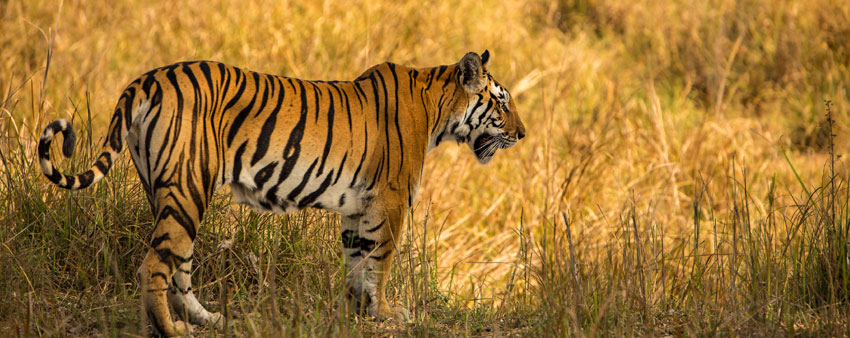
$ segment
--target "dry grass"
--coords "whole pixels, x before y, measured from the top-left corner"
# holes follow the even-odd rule
[[[259,71],[313,79],[351,79],[369,66],[386,60],[420,66],[454,63],[467,51],[492,51],[491,72],[512,90],[530,136],[486,166],[479,166],[466,148],[446,145],[430,153],[418,205],[410,219],[406,245],[394,274],[392,298],[414,310],[417,319],[410,325],[390,326],[340,312],[341,274],[335,215],[312,211],[286,217],[252,214],[222,194],[201,228],[194,281],[205,304],[234,312],[237,335],[537,335],[850,335],[850,270],[847,166],[840,154],[848,154],[850,110],[850,4],[837,0],[783,1],[687,1],[636,3],[607,0],[406,2],[375,1],[246,3],[234,1],[121,2],[0,0],[0,124],[2,160],[0,198],[0,287],[9,293],[0,302],[0,328],[12,335],[110,335],[140,332],[134,274],[150,231],[150,214],[128,156],[99,186],[75,194],[58,190],[42,177],[33,156],[35,136],[49,119],[72,118],[81,137],[76,157],[59,165],[69,172],[91,165],[92,144],[99,144],[120,90],[133,78],[148,69],[181,60],[212,59]],[[827,123],[824,100],[831,100],[832,123]]]

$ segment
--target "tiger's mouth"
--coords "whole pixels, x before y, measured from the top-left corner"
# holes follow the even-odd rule
[[[486,133],[483,133],[475,139],[473,143],[473,150],[479,162],[486,165],[492,158],[498,149],[504,149],[508,148],[516,143],[508,140],[503,137],[490,135]]]

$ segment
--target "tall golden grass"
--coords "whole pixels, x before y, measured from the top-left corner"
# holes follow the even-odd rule
[[[132,272],[141,246],[150,231],[142,194],[127,162],[91,194],[60,192],[39,176],[32,142],[48,120],[70,117],[94,145],[103,136],[118,94],[131,79],[152,68],[182,60],[217,60],[253,70],[308,79],[351,79],[369,66],[385,61],[422,67],[453,63],[468,51],[491,50],[490,72],[511,90],[529,134],[517,147],[501,152],[489,166],[479,166],[465,147],[445,145],[429,153],[416,211],[411,215],[409,260],[396,268],[397,299],[428,314],[407,328],[332,326],[315,317],[243,331],[249,334],[306,326],[302,334],[333,332],[349,335],[445,333],[451,335],[493,334],[484,327],[506,334],[544,332],[557,335],[644,334],[732,332],[761,334],[805,332],[847,333],[850,299],[838,297],[824,303],[789,291],[812,277],[791,268],[822,247],[802,239],[841,238],[841,217],[824,211],[809,219],[800,205],[822,211],[846,202],[847,169],[842,155],[850,150],[847,129],[850,118],[850,3],[838,0],[624,2],[608,0],[395,2],[391,1],[175,1],[155,3],[133,0],[120,2],[11,0],[0,2],[0,83],[4,197],[0,287],[14,291],[15,300],[0,305],[0,325],[18,329],[17,333],[102,334],[119,331],[132,316],[95,309],[109,298],[132,304]],[[335,275],[333,215],[311,212],[292,219],[252,215],[222,199],[220,208],[207,220],[211,233],[206,253],[215,261],[217,240],[246,236],[235,259],[251,254],[277,258],[272,233],[330,242],[309,246],[326,254],[320,265]],[[239,276],[232,298],[260,308],[265,294],[245,292],[268,280],[230,266],[223,261],[195,276],[195,285],[220,284],[219,272]],[[76,233],[70,225],[83,223],[108,233],[109,248],[75,249]],[[71,298],[81,304],[49,325],[48,310]],[[85,271],[86,254],[102,255],[104,272]],[[95,220],[62,221],[61,210],[70,210]],[[299,310],[303,300],[284,299],[276,307]],[[63,167],[70,171],[89,165],[84,155]],[[288,225],[299,220],[318,228],[300,233]],[[336,299],[331,288],[316,296],[331,305]],[[822,286],[847,290],[831,275]],[[76,298],[58,287],[99,295]],[[826,122],[824,100],[830,100],[833,124]],[[56,224],[69,233],[54,234],[47,228]],[[285,289],[289,276],[271,283]],[[277,224],[287,230],[270,230],[261,223]],[[100,317],[96,326],[77,322]],[[448,299],[444,308],[434,305],[434,299]],[[44,245],[40,250],[27,250],[34,242]],[[51,276],[76,273],[70,280]],[[226,225],[253,226],[237,231]],[[250,238],[250,229],[264,233]]]

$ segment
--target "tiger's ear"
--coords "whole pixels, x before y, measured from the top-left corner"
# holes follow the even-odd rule
[[[482,67],[483,66],[487,67],[486,66],[489,60],[490,55],[489,50],[486,50],[485,48],[485,50],[481,56]]]
[[[483,70],[482,58],[477,54],[473,52],[469,52],[461,59],[458,65],[460,69],[460,82],[467,92],[475,93],[481,90],[484,86],[484,82],[482,78]]]

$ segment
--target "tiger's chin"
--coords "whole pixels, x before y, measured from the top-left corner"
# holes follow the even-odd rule
[[[480,164],[485,165],[489,163],[493,159],[494,155],[495,154],[490,154],[492,155],[482,156],[476,155],[476,158]]]
[[[483,133],[475,139],[472,145],[473,152],[474,152],[478,161],[482,164],[488,164],[493,158],[497,150],[502,148],[498,144],[498,138],[487,134]]]
[[[502,134],[498,135],[491,135],[486,133],[482,133],[474,139],[474,141],[469,145],[475,154],[478,161],[482,164],[488,164],[493,158],[498,149],[507,149],[515,145],[518,141],[516,138],[506,137]]]

